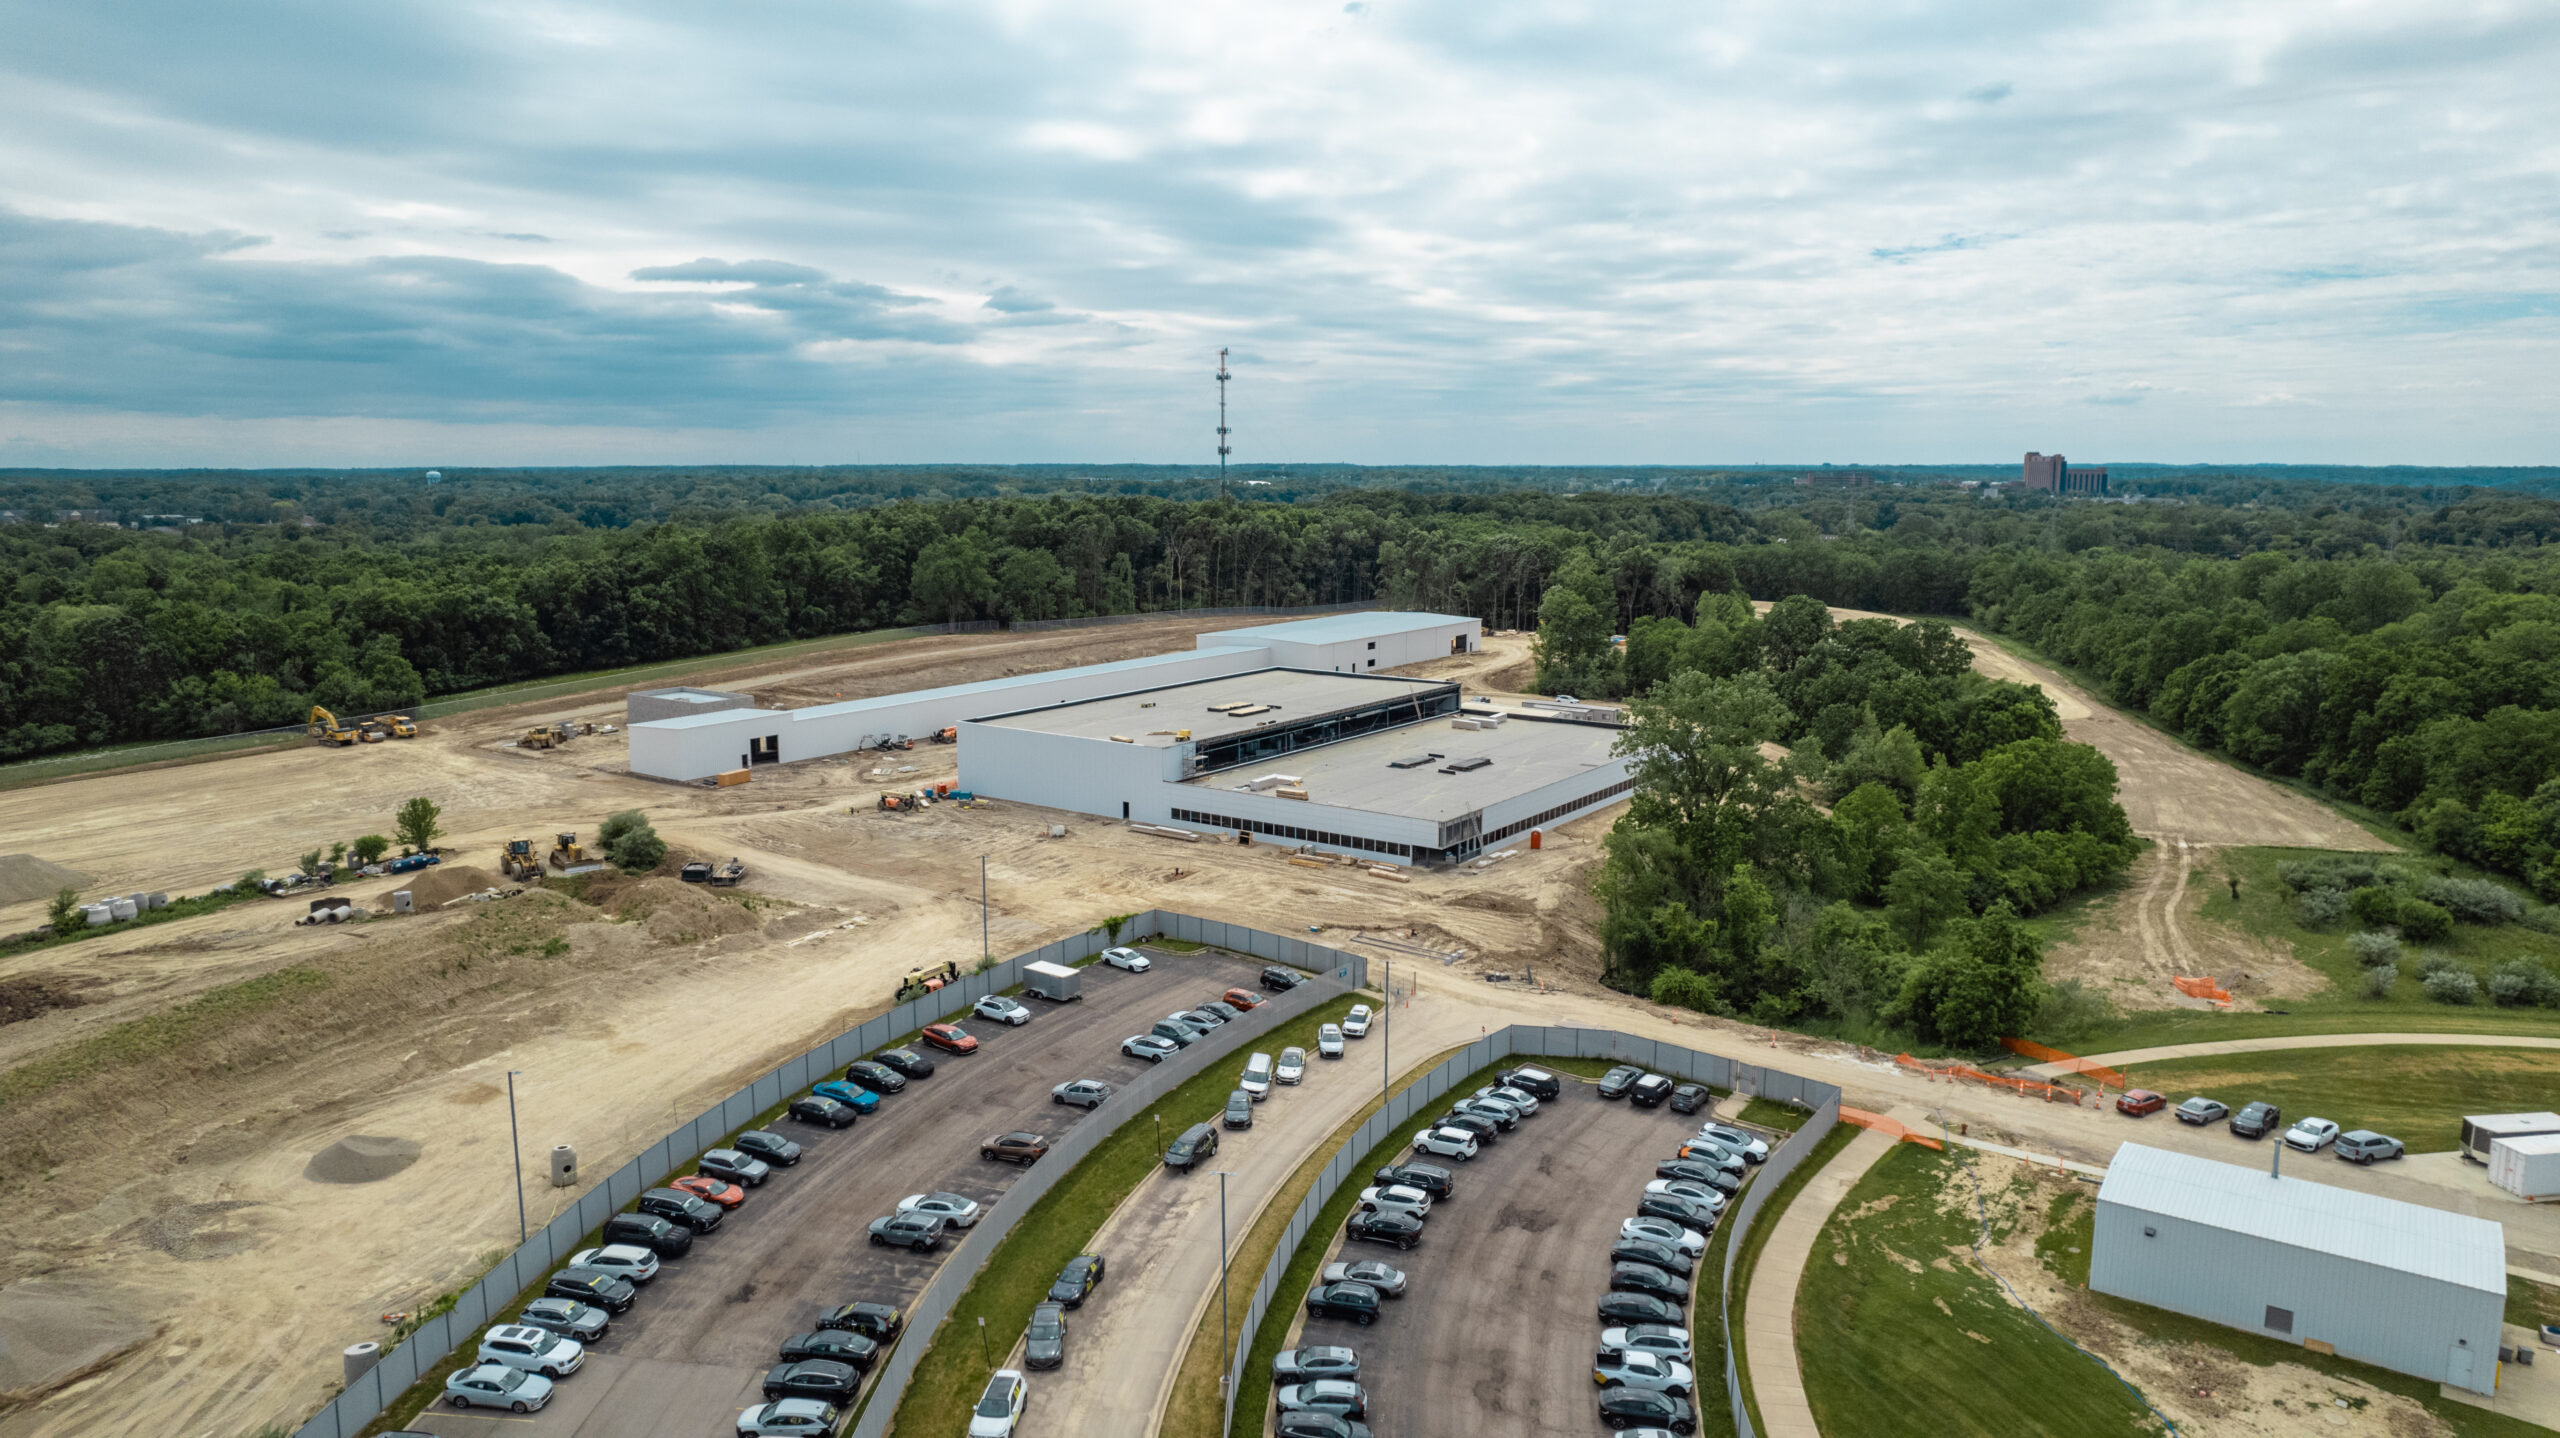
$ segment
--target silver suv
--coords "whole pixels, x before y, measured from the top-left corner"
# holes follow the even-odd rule
[[[584,1348],[580,1342],[539,1327],[524,1325],[499,1325],[486,1331],[476,1354],[481,1364],[495,1364],[552,1378],[565,1377],[578,1371],[583,1364]]]

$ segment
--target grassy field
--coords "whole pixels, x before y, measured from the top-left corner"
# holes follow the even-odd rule
[[[1153,1122],[1125,1122],[1050,1190],[1004,1237],[934,1336],[901,1398],[894,1421],[895,1431],[934,1434],[963,1432],[989,1371],[975,1329],[983,1316],[992,1345],[1005,1352],[1027,1325],[1030,1313],[1066,1262],[1085,1249],[1108,1215],[1160,1164]],[[1220,1112],[1234,1084],[1232,1067],[1221,1063],[1186,1081],[1150,1110],[1165,1114],[1167,1135]],[[1313,1046],[1317,1027],[1339,1021],[1358,997],[1348,996],[1272,1030],[1260,1047]]]
[[[1735,1265],[1728,1308],[1739,1321],[1759,1255],[1784,1210],[1809,1181],[1862,1131],[1851,1124],[1836,1124],[1763,1203],[1755,1216]],[[1692,1322],[1698,1374],[1721,1369],[1724,1355],[1721,1331],[1710,1324],[1704,1304],[1705,1269],[1702,1265],[1698,1307]],[[1752,1399],[1746,1348],[1733,1356],[1755,1427],[1760,1426],[1758,1404]],[[1706,1405],[1701,1403],[1701,1432],[1732,1432],[1729,1414],[1720,1409],[1715,1423],[1710,1427]],[[1719,1224],[1717,1243],[1724,1243],[1727,1225]],[[1710,1252],[1706,1258],[1720,1265],[1721,1254]],[[1747,1187],[1736,1201],[1749,1193]]]
[[[1743,1123],[1787,1133],[1791,1133],[1802,1127],[1812,1116],[1810,1112],[1794,1105],[1763,1098],[1751,1098],[1737,1117]]]
[[[2083,1435],[2156,1432],[2142,1403],[2116,1379],[2008,1301],[1996,1285],[1970,1264],[1932,1261],[1971,1244],[1978,1228],[1970,1210],[1942,1211],[1938,1204],[1950,1157],[1906,1143],[1886,1154],[1848,1194],[1817,1240],[1796,1301],[1796,1332],[1806,1392],[1821,1430],[1831,1438],[1900,1435],[1915,1431],[1914,1415],[1927,1414],[1930,1433],[2009,1438],[2032,1434]]]
[[[2560,1080],[2560,1050],[2378,1045],[2369,1047],[2293,1050],[2175,1060],[2138,1065],[2127,1071],[2130,1084],[2167,1094],[2173,1103],[2198,1093],[2237,1108],[2253,1099],[2275,1103],[2289,1120],[2310,1116],[2329,1118],[2348,1129],[2367,1128],[2399,1138],[2411,1153],[2455,1150],[2463,1114],[2531,1111],[2547,1107]]]

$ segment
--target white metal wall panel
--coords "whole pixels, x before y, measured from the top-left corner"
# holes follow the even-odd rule
[[[962,723],[958,787],[986,797],[1105,817],[1120,817],[1123,803],[1130,804],[1129,817],[1144,822],[1163,822],[1167,784],[1184,760],[1179,746],[1134,745],[997,725]]]

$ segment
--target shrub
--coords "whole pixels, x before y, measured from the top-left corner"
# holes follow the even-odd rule
[[[2396,966],[2387,963],[2370,967],[2364,972],[2368,996],[2377,999],[2385,999],[2390,996],[2399,978],[2399,972]]]
[[[2396,962],[2401,955],[2402,945],[2397,937],[2389,933],[2378,931],[2363,931],[2349,935],[2346,942],[2349,949],[2359,963],[2368,966]]]
[[[368,866],[378,862],[389,849],[392,841],[386,836],[378,834],[367,834],[353,841],[351,852],[358,866]]]
[[[2487,988],[2492,1000],[2501,1005],[2560,1006],[2560,976],[2532,960],[2514,959],[2500,965],[2489,974]]]
[[[2504,886],[2487,880],[2436,877],[2426,881],[2418,888],[2422,898],[2449,911],[2458,920],[2483,925],[2516,922],[2524,917],[2526,907],[2523,898]]]
[[[420,852],[428,852],[442,832],[440,826],[440,807],[423,795],[407,800],[395,814],[395,831],[403,844]]]
[[[2117,1020],[2121,1015],[2110,999],[2077,979],[2066,979],[2047,988],[2041,1000],[2031,1030],[2053,1042],[2067,1042],[2084,1037]]]
[[[2365,886],[2353,890],[2348,897],[2349,910],[2359,924],[2368,929],[2388,927],[2398,923],[2400,900],[2390,889],[2378,886]]]
[[[251,870],[243,873],[230,887],[234,893],[246,896],[259,894],[267,877],[265,870]]]
[[[1685,967],[1667,966],[1655,973],[1648,994],[1654,1002],[1709,1013],[1724,1013],[1717,986],[1712,978]]]
[[[2300,892],[2296,901],[2301,921],[2305,927],[2323,928],[2341,921],[2347,914],[2349,905],[2346,891],[2332,887],[2319,887]]]
[[[322,866],[322,851],[315,847],[302,855],[299,860],[300,871],[306,874],[317,874]]]
[[[2461,962],[2447,953],[2432,950],[2422,952],[2418,957],[2416,968],[2421,977],[2431,976],[2438,973],[2462,968]]]
[[[2355,855],[2326,855],[2315,859],[2285,862],[2278,866],[2278,876],[2287,888],[2299,893],[2321,888],[2334,888],[2343,891],[2368,886],[2407,881],[2406,871],[2384,864],[2374,857]]]
[[[2442,1003],[2457,1005],[2469,1005],[2477,1002],[2481,987],[2477,979],[2468,971],[2456,968],[2440,970],[2427,976],[2422,983],[2430,998]]]
[[[2549,934],[2560,934],[2560,908],[2546,905],[2534,904],[2525,908],[2518,921],[2522,925],[2534,931]]]
[[[618,812],[606,818],[599,830],[600,844],[609,860],[625,873],[642,873],[656,868],[666,855],[667,846],[643,813],[636,809]]]
[[[58,890],[48,904],[48,926],[55,935],[67,936],[76,933],[87,926],[86,916],[81,912],[76,890],[67,886]]]
[[[2452,916],[2447,910],[2422,899],[2408,898],[2400,901],[2397,923],[2404,939],[2426,942],[2443,939],[2452,932]]]

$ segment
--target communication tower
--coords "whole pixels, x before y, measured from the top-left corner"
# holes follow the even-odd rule
[[[1231,452],[1229,441],[1231,431],[1227,424],[1226,404],[1227,386],[1231,378],[1227,365],[1228,350],[1222,346],[1219,357],[1219,365],[1216,375],[1218,385],[1219,405],[1218,443],[1217,450],[1220,462],[1220,487],[1219,496],[1222,500],[1226,495],[1226,470],[1227,458]]]

